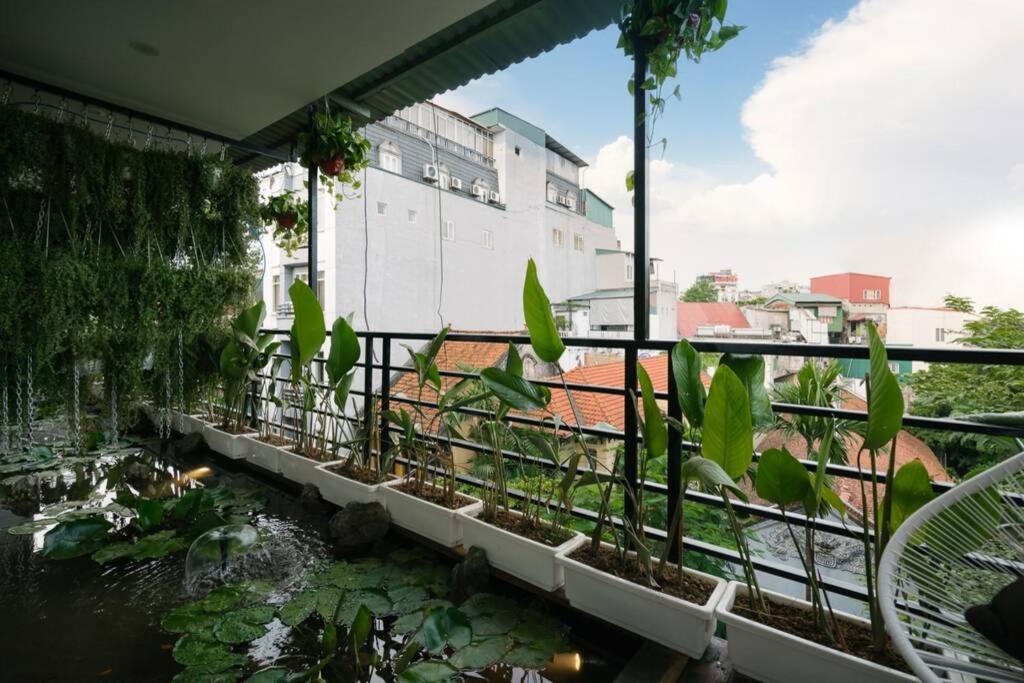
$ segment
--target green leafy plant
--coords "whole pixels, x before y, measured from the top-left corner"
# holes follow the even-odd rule
[[[326,112],[315,112],[313,118],[313,133],[302,132],[299,137],[300,155],[300,163],[307,168],[318,167],[330,191],[337,201],[341,201],[345,196],[334,191],[336,181],[358,190],[361,184],[356,175],[369,164],[370,142],[354,129],[350,118],[337,114],[332,115]]]
[[[326,328],[322,308],[315,295],[305,282],[295,279],[289,289],[289,294],[293,307],[293,323],[289,332],[291,392],[297,397],[299,419],[295,431],[295,451],[301,454],[321,459],[327,451],[328,445],[324,437],[327,422],[325,416],[316,414],[318,390],[312,367],[313,362],[318,356],[326,339]]]
[[[264,223],[273,226],[273,236],[276,246],[282,249],[290,256],[299,248],[306,244],[309,225],[308,219],[309,207],[308,202],[300,197],[299,191],[288,191],[270,198],[260,208],[260,216]]]
[[[235,433],[244,431],[246,396],[253,384],[259,382],[259,373],[265,368],[280,345],[273,334],[259,332],[265,316],[265,303],[261,301],[238,315],[232,322],[233,337],[223,349],[220,356],[220,366],[223,383],[224,407],[224,426]]]

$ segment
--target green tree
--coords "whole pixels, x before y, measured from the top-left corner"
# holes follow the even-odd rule
[[[697,280],[681,295],[681,300],[685,302],[718,302],[718,294],[712,285],[708,281]]]
[[[933,364],[926,370],[912,375],[913,413],[921,416],[944,417],[988,413],[1003,413],[1024,411],[1024,367],[992,365]],[[975,467],[993,462],[1017,451],[1016,445],[1011,439],[950,432],[921,431],[920,435],[930,446],[944,457],[948,468],[961,475]],[[981,348],[1004,349],[1024,349],[1024,313],[1014,309],[1004,310],[987,306],[980,313],[980,318],[965,325],[968,336],[960,341],[966,345]]]
[[[965,313],[973,313],[974,311],[975,305],[972,299],[968,297],[962,297],[952,294],[947,294],[944,298],[944,306],[953,310]]]

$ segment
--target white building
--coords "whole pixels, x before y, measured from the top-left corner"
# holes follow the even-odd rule
[[[336,206],[324,190],[318,197],[318,288],[328,321],[354,312],[357,329],[424,332],[439,330],[444,322],[458,329],[509,331],[523,329],[522,284],[528,258],[535,258],[540,278],[552,302],[597,288],[597,251],[616,247],[611,206],[580,186],[580,169],[587,164],[537,127],[497,108],[470,118],[424,102],[364,128],[364,135],[372,142],[371,165],[363,174],[362,187]],[[287,328],[291,322],[287,291],[293,280],[306,278],[306,248],[288,256],[265,235],[264,299],[268,301],[268,326]],[[263,174],[261,189],[267,196],[289,189],[303,190],[305,170],[291,163]]]
[[[962,312],[947,308],[907,307],[893,307],[888,310],[887,317],[886,344],[931,348],[946,348],[960,346],[959,340],[969,335],[965,327],[966,323],[979,319],[976,314]],[[929,363],[921,361],[913,361],[911,371],[916,372],[927,368]]]
[[[731,269],[722,269],[716,272],[697,275],[696,282],[706,282],[716,291],[718,302],[729,302],[734,303],[739,300],[738,277]]]

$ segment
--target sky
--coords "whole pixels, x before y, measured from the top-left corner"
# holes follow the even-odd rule
[[[671,98],[653,136],[668,143],[651,151],[651,255],[663,258],[662,275],[687,286],[698,273],[732,267],[743,289],[781,280],[805,282],[813,275],[850,271],[892,276],[893,305],[938,306],[947,292],[971,297],[981,305],[1024,308],[1024,87],[1020,87],[1024,52],[1024,0],[984,0],[966,5],[949,0],[731,0],[726,21],[747,26],[738,38],[696,64],[680,65],[681,102]],[[589,162],[583,183],[615,206],[615,226],[624,248],[632,246],[632,211],[623,180],[632,163],[631,99],[625,88],[633,65],[616,47],[617,28],[611,27],[435,98],[440,103],[468,116],[497,105],[535,124]]]

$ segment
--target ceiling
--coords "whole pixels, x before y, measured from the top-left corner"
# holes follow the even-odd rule
[[[180,0],[161,2],[130,0],[34,0],[30,2],[4,3],[0,25],[0,68],[111,103],[232,138],[243,139],[304,107],[309,103],[400,56],[407,49],[493,3],[489,0],[445,0],[441,2],[398,0],[293,0],[289,2]]]

